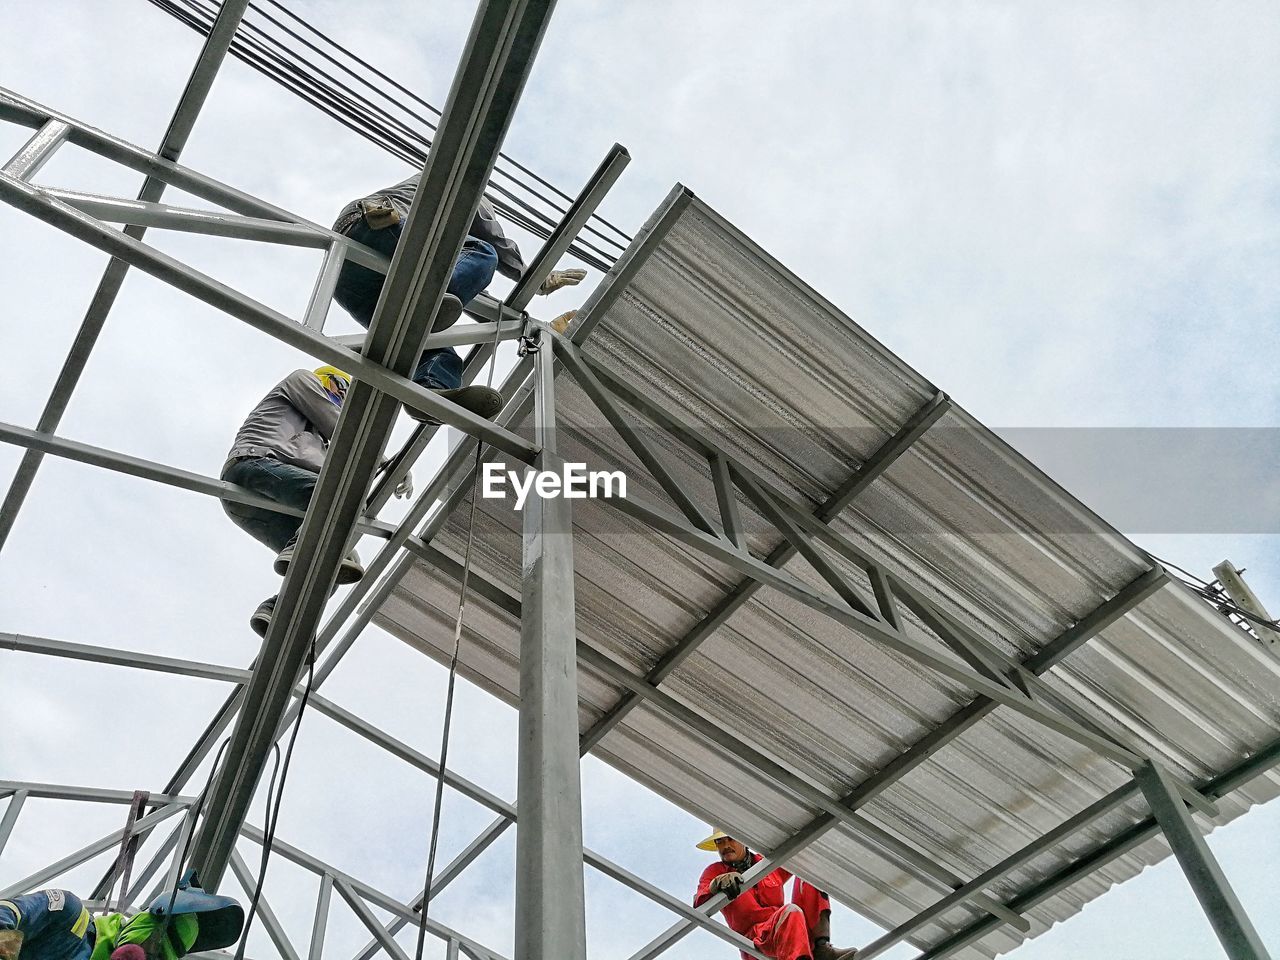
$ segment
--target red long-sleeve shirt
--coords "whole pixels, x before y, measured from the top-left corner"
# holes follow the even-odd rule
[[[768,932],[768,925],[773,922],[777,910],[786,904],[784,886],[792,875],[782,868],[776,868],[754,886],[726,905],[722,912],[729,927],[753,942],[761,941]],[[711,897],[710,883],[715,877],[733,871],[732,867],[722,861],[710,864],[703,872],[699,880],[694,906],[699,906]],[[752,864],[762,859],[761,854],[752,854]]]

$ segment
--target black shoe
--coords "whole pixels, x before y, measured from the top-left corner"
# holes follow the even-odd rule
[[[441,398],[450,401],[487,420],[491,420],[502,410],[503,402],[501,394],[496,390],[484,386],[473,385],[450,389],[437,389],[429,388]],[[439,420],[415,409],[406,407],[406,412],[414,419],[426,424],[440,424]]]
[[[250,617],[250,626],[259,637],[265,638],[271,622],[278,596],[273,596],[261,602]]]
[[[463,306],[459,298],[449,293],[445,293],[432,323],[430,332],[440,332],[452,326],[462,316]]]
[[[363,578],[365,571],[357,552],[354,547],[343,559],[337,575],[336,584],[341,585],[346,585],[358,582]],[[291,541],[277,556],[273,568],[276,574],[282,576],[286,576],[296,545],[296,541]]]

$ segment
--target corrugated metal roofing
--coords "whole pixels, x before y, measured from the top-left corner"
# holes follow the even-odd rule
[[[702,203],[693,199],[602,312],[582,349],[593,361],[801,502],[820,504],[936,393],[935,388]],[[954,406],[831,525],[1004,653],[1024,660],[1149,569],[1149,558],[965,412]],[[767,587],[755,595],[662,683],[661,690],[709,720],[729,712],[747,722],[743,740],[838,799],[973,700],[973,693]],[[1178,584],[1165,585],[1044,676],[1080,712],[1120,728],[1174,771],[1193,780],[1219,774],[1274,740],[1280,718],[1280,670],[1275,659]],[[1119,765],[1001,706],[859,809],[965,880],[998,863],[1129,779]],[[641,676],[743,578],[597,501],[574,503],[579,640]],[[647,704],[632,711],[596,748],[597,754],[688,811],[729,828],[765,851],[778,845],[821,811]],[[864,915],[892,928],[942,895],[842,825],[793,858],[794,868]],[[673,512],[665,495],[570,377],[557,379],[561,453],[567,460],[626,470],[631,497]],[[377,614],[376,622],[438,659],[450,651],[457,584],[420,562]],[[519,627],[507,609],[478,598],[471,601],[461,666],[467,676],[509,703],[517,700]],[[519,598],[520,518],[504,501],[480,501],[472,570]],[[1137,797],[989,888],[1004,901],[1148,814]],[[1169,852],[1161,839],[1137,847],[1028,912],[1033,936]],[[704,458],[670,441],[661,447],[669,467],[710,516],[718,513]],[[579,671],[583,731],[619,700],[621,689],[590,668]],[[1221,802],[1221,823],[1280,792],[1280,778],[1270,772]],[[938,943],[984,913],[965,903],[922,927],[911,939],[921,947]],[[1005,925],[955,955],[987,958],[1016,946],[1024,935]],[[755,556],[762,556],[782,539],[744,502],[741,506]],[[444,552],[461,557],[466,510],[457,511],[434,541]],[[811,566],[797,557],[783,569],[825,590]],[[937,644],[936,637],[904,610],[908,633]],[[867,582],[859,570],[835,560],[851,579]]]

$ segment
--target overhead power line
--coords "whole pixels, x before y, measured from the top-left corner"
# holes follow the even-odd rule
[[[230,47],[231,54],[372,143],[416,167],[424,164],[441,111],[285,7],[279,0],[264,0],[250,4]],[[536,236],[546,238],[562,218],[573,198],[508,155],[500,153],[486,195],[499,214]],[[584,263],[602,271],[608,270],[632,238],[600,215],[593,215],[568,251]],[[218,11],[214,0],[149,0],[153,5],[206,36]]]

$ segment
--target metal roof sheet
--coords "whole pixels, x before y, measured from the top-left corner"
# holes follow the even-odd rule
[[[698,200],[691,201],[599,315],[582,351],[596,364],[799,500],[816,506],[936,393],[935,388]],[[953,407],[831,523],[834,528],[1008,655],[1024,660],[1148,570],[1150,558],[960,408]],[[861,636],[794,600],[765,587],[715,631],[661,684],[661,690],[706,719],[730,712],[747,722],[742,738],[833,798],[844,795],[972,701],[974,692]],[[1047,682],[1082,714],[1123,729],[1145,750],[1191,779],[1216,776],[1273,740],[1280,717],[1280,667],[1271,655],[1178,584],[1167,584],[1044,675]],[[1130,779],[1121,767],[1059,734],[999,707],[862,806],[859,812],[967,880],[999,862]],[[597,500],[574,505],[578,640],[640,677],[742,579]],[[682,808],[733,830],[764,851],[783,842],[820,811],[647,703],[630,712],[594,752]],[[925,883],[843,824],[791,859],[796,869],[866,916],[893,928],[940,898],[937,883]],[[565,375],[556,381],[561,453],[568,460],[626,470],[630,497],[670,510],[665,495],[582,390]],[[380,609],[375,622],[434,657],[448,659],[458,584],[419,562]],[[508,608],[477,597],[469,602],[461,668],[470,679],[510,703],[517,699],[519,624]],[[476,518],[473,572],[520,598],[521,519],[506,502],[481,500]],[[988,888],[1005,900],[1148,815],[1141,798],[1133,798]],[[1033,936],[1169,852],[1157,836],[1028,910]],[[668,441],[661,448],[672,473],[713,517],[717,503],[704,459]],[[586,666],[579,673],[582,730],[619,701],[621,688]],[[937,943],[983,914],[968,902],[946,912],[910,937],[921,947]],[[1220,802],[1220,824],[1280,792],[1274,771]],[[989,958],[1022,942],[1023,933],[1004,925],[955,954]],[[782,540],[744,501],[740,506],[757,557]],[[467,511],[455,511],[433,542],[447,554],[462,556]],[[799,557],[783,568],[820,588],[826,586]],[[904,609],[907,633],[937,643],[933,633]],[[834,558],[852,580],[862,572]]]

